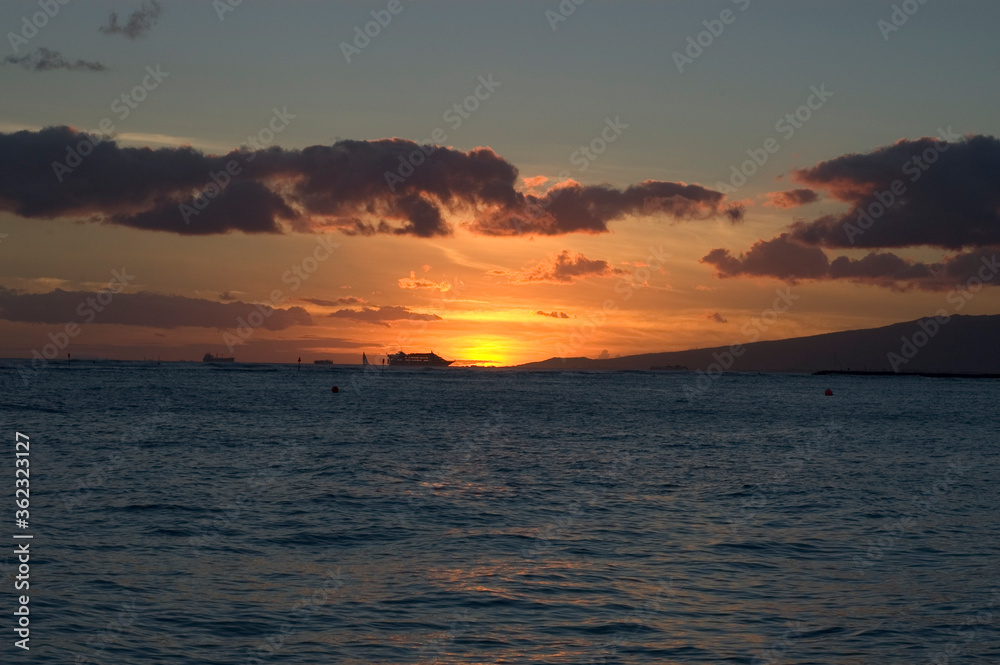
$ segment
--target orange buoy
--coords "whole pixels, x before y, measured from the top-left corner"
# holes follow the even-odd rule
[[[339,391],[338,387],[337,386],[333,386],[331,390],[332,393],[338,393]]]
[[[825,394],[827,396],[833,396],[833,392],[832,389],[828,389],[830,388],[826,389]]]

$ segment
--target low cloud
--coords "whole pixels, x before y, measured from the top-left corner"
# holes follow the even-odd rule
[[[735,257],[729,250],[720,248],[714,249],[700,261],[714,266],[719,277],[754,276],[765,276],[792,281],[799,279],[820,279],[829,272],[829,262],[824,252],[820,248],[806,246],[791,240],[789,234],[783,234],[771,240],[761,240],[753,244],[747,252]]]
[[[838,280],[884,287],[899,291],[914,289],[925,291],[943,291],[961,287],[974,277],[993,285],[1000,283],[995,277],[1000,268],[1000,247],[983,248],[947,256],[938,262],[928,263],[906,259],[891,252],[871,252],[859,259],[840,255],[831,261],[821,249],[802,244],[787,233],[770,240],[757,242],[746,252],[736,256],[726,249],[714,249],[700,261],[713,266],[719,278],[748,277],[768,277],[795,283],[802,280],[831,281]]]
[[[400,289],[427,289],[436,290],[442,292],[446,292],[453,288],[451,284],[443,281],[439,282],[415,276],[415,271],[411,271],[409,277],[399,278],[397,282]]]
[[[171,230],[178,227],[178,222],[185,225],[185,235],[212,235],[237,230],[250,234],[274,234],[282,232],[278,220],[295,220],[299,215],[288,206],[282,198],[265,186],[253,181],[234,182],[220,193],[210,204],[188,223],[175,206],[161,207],[133,214],[116,214],[105,220],[118,225],[147,230]],[[193,208],[196,202],[192,197],[181,202]]]
[[[707,315],[707,318],[716,322],[722,324],[728,323],[728,319],[727,319],[718,312],[714,312]]]
[[[554,318],[561,319],[566,319],[570,318],[565,312],[557,311],[547,312],[540,310],[538,310],[533,313],[536,315]]]
[[[69,322],[139,326],[167,329],[182,327],[195,327],[225,329],[237,327],[239,318],[246,319],[253,312],[269,312],[263,319],[262,328],[276,331],[299,325],[305,326],[314,325],[307,311],[299,306],[280,309],[238,301],[225,303],[208,300],[143,292],[114,294],[110,303],[101,304],[98,292],[66,291],[59,289],[46,293],[36,294],[0,288],[0,319],[27,323],[64,324]]]
[[[334,307],[346,305],[359,305],[368,304],[365,299],[353,296],[345,296],[334,300],[315,298],[299,298],[300,301],[309,303],[325,307]]]
[[[700,186],[650,180],[621,190],[605,185],[584,185],[572,180],[567,180],[551,188],[542,195],[518,193],[514,195],[514,204],[493,212],[479,216],[468,228],[479,234],[501,236],[532,234],[545,235],[559,235],[569,233],[603,233],[608,231],[608,223],[632,215],[661,216],[676,221],[702,220],[722,216],[735,223],[743,220],[744,207],[727,203],[723,194]]]
[[[162,11],[160,3],[156,0],[151,0],[142,5],[139,9],[131,13],[125,23],[119,23],[118,12],[111,12],[106,25],[100,27],[99,31],[108,35],[121,35],[133,40],[145,36],[157,22]]]
[[[791,282],[799,280],[841,280],[902,290],[940,291],[957,287],[992,270],[1000,243],[1000,139],[981,135],[957,136],[950,129],[938,131],[941,136],[899,141],[863,154],[847,154],[792,173],[795,180],[813,188],[825,192],[830,198],[850,204],[847,212],[794,223],[783,233],[769,240],[760,240],[738,256],[726,248],[715,248],[700,261],[714,267],[719,277],[771,277]],[[883,249],[932,247],[955,252],[930,263],[908,259]],[[831,259],[824,250],[855,247],[871,250],[860,259],[841,255]]]
[[[766,205],[779,208],[785,209],[797,207],[809,204],[818,201],[820,197],[817,191],[809,189],[796,189],[784,191],[767,193],[767,198]]]
[[[25,70],[42,72],[59,70],[78,71],[89,71],[93,72],[106,71],[107,67],[101,62],[78,59],[74,61],[66,59],[60,52],[41,47],[34,51],[30,51],[21,56],[9,55],[3,60],[4,64],[19,66]]]
[[[347,319],[374,324],[388,326],[391,321],[407,320],[418,321],[435,321],[442,320],[439,315],[414,312],[405,307],[399,306],[384,306],[380,307],[364,307],[360,309],[344,309],[331,313],[329,317]]]
[[[487,275],[499,278],[514,284],[542,283],[569,284],[581,279],[592,277],[604,277],[626,273],[622,270],[614,267],[605,260],[589,259],[582,254],[564,250],[558,254],[520,271],[511,271],[499,269],[489,271]]]

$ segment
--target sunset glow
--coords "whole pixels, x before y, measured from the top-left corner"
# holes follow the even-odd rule
[[[6,428],[2,663],[405,665],[419,664],[1000,663],[997,578],[1000,367],[1000,108],[1000,2],[989,0],[3,0],[0,12],[0,409]]]
[[[252,363],[324,358],[354,365],[362,355],[437,350],[456,360],[504,365],[560,356],[613,356],[679,350],[884,325],[933,313],[976,261],[988,256],[997,201],[978,181],[985,155],[999,152],[989,98],[997,92],[977,86],[975,95],[988,98],[948,126],[936,110],[898,98],[874,120],[864,109],[872,103],[852,87],[882,80],[862,67],[847,66],[854,84],[789,61],[777,76],[749,84],[756,69],[739,59],[749,22],[704,56],[665,73],[662,59],[614,53],[600,68],[584,58],[559,79],[558,95],[504,60],[475,64],[433,56],[435,72],[420,92],[408,92],[412,63],[388,75],[383,62],[401,63],[428,16],[403,12],[410,27],[347,59],[335,46],[304,40],[267,56],[250,55],[240,70],[222,70],[214,51],[243,44],[226,17],[212,47],[195,45],[186,58],[172,52],[168,29],[143,43],[150,69],[123,56],[110,66],[39,72],[29,59],[4,68],[11,103],[0,120],[0,147],[20,160],[1,191],[0,342],[13,356],[189,359],[211,351]],[[523,41],[623,28],[607,7],[581,13],[567,29],[511,24],[498,5],[489,11]],[[654,18],[668,9],[648,7],[649,19],[629,23],[629,30],[701,24],[693,4],[666,22]],[[101,312],[77,305],[101,291],[122,267],[134,276]],[[795,306],[761,329],[752,324],[787,287],[795,290]],[[280,11],[274,8],[234,13],[233,19],[264,27]],[[929,230],[950,205],[963,220],[951,233]],[[71,50],[87,43],[55,24],[46,32]],[[694,110],[685,100],[713,95],[723,89],[734,99]],[[996,299],[989,288],[962,313],[991,313]],[[56,344],[49,338],[73,323],[80,327],[69,344]],[[720,120],[722,107],[741,109],[739,130]],[[83,77],[91,81],[68,101],[60,86]],[[273,94],[262,95],[255,72],[281,83]],[[226,91],[204,84],[206,67],[228,82]],[[117,133],[100,131],[108,100],[118,97],[109,121]],[[348,10],[326,5],[314,10],[331,18]],[[853,61],[882,46],[877,42],[850,56]],[[195,112],[188,98],[219,111]],[[348,102],[329,91],[355,89]],[[572,39],[565,57],[583,46]]]

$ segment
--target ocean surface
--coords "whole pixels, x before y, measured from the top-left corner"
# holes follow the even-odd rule
[[[1,523],[0,663],[374,664],[391,663],[881,663],[1000,664],[1000,380],[729,374],[699,381],[690,373],[427,370],[185,364],[56,364],[24,377],[8,362],[0,371],[7,507]],[[13,532],[31,533],[30,652],[15,648]],[[30,436],[30,527],[14,529],[14,431]]]

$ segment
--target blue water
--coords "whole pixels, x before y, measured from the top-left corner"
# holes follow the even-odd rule
[[[540,373],[454,369],[361,372],[360,368],[82,365],[48,367],[25,384],[12,369],[1,370],[5,475],[12,489],[14,430],[31,436],[31,652],[14,649],[11,516],[5,517],[0,662],[48,663],[1000,663],[999,381],[724,374],[699,393],[689,373]]]

